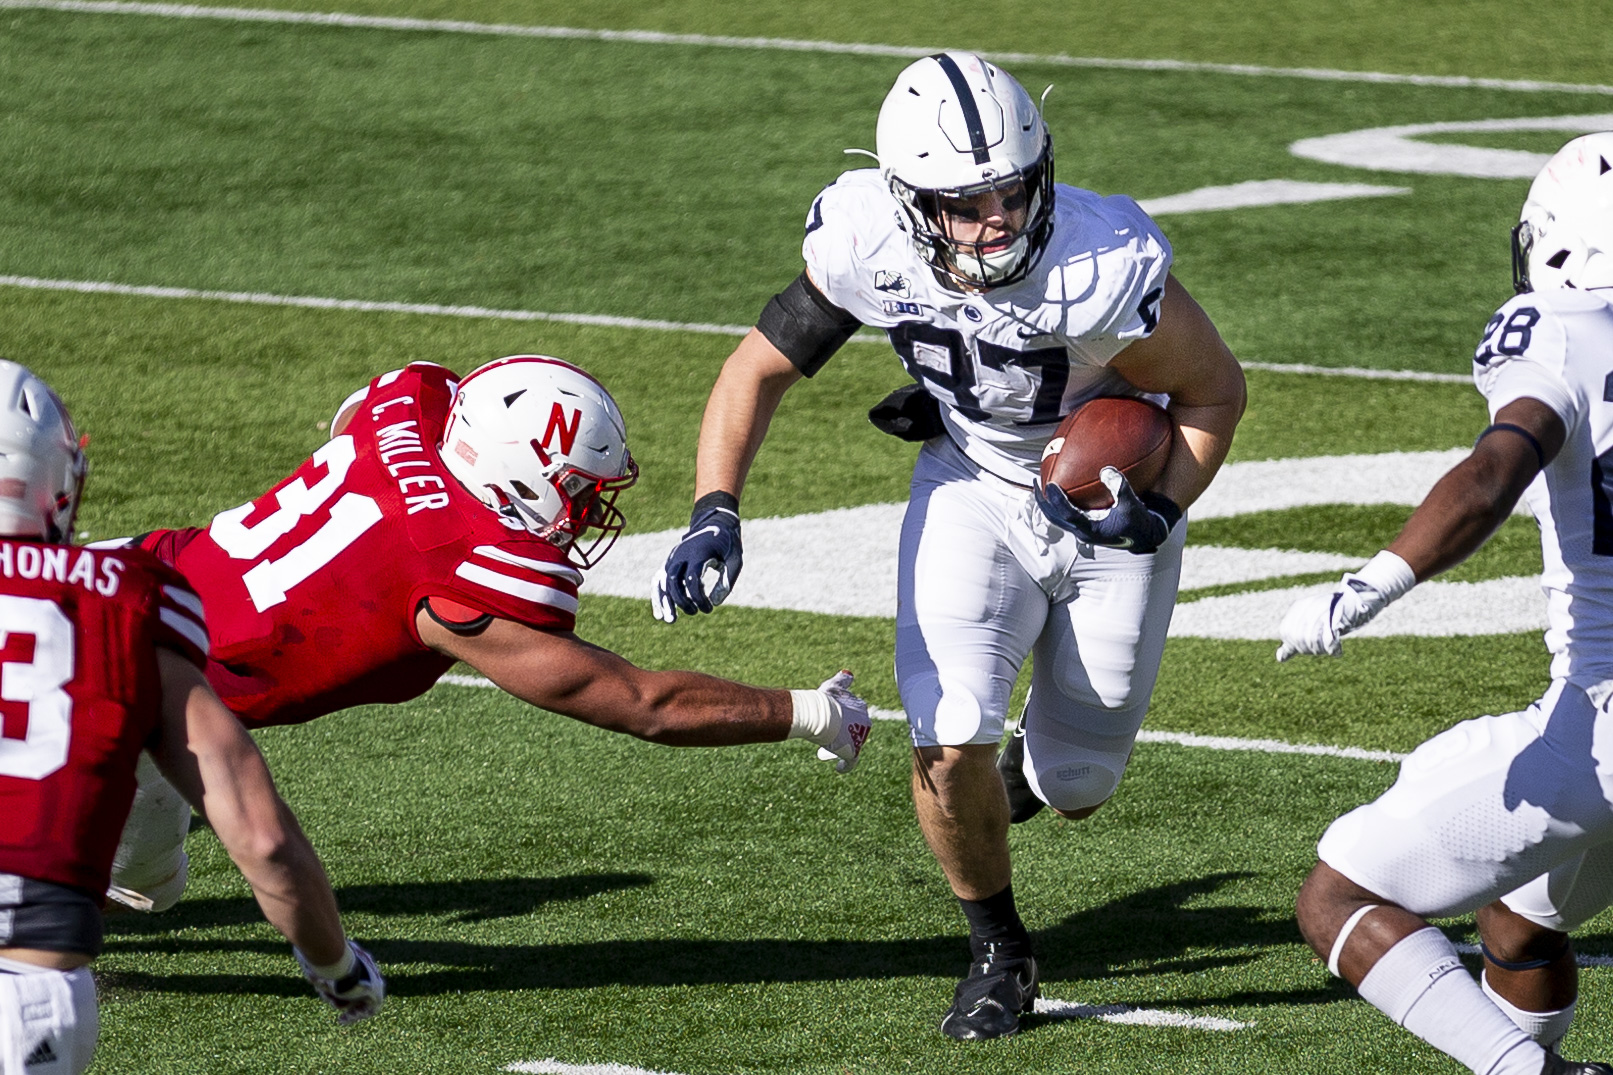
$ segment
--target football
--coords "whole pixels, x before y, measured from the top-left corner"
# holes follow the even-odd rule
[[[1145,399],[1126,397],[1098,397],[1080,406],[1064,418],[1041,455],[1040,473],[1043,484],[1058,484],[1076,506],[1090,511],[1112,506],[1114,501],[1098,476],[1103,467],[1112,466],[1120,470],[1138,493],[1149,490],[1163,472],[1172,446],[1173,424],[1165,409]]]

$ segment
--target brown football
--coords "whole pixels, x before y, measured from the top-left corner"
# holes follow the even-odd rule
[[[1061,486],[1074,505],[1089,510],[1111,507],[1114,501],[1098,476],[1103,467],[1112,466],[1120,470],[1138,493],[1150,489],[1163,472],[1172,446],[1173,424],[1165,409],[1147,400],[1127,397],[1101,397],[1090,400],[1065,417],[1044,450],[1039,467],[1042,482]]]

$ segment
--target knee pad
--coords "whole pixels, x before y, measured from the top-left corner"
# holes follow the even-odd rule
[[[1053,724],[1045,718],[1026,724],[1024,773],[1029,784],[1038,797],[1057,810],[1072,812],[1096,807],[1109,799],[1117,789],[1128,761],[1134,736],[1113,737],[1083,734],[1080,729]]]
[[[188,858],[182,848],[191,816],[190,806],[162,776],[144,754],[137,772],[138,788],[114,860],[108,897],[135,910],[155,912],[171,908],[182,896],[188,875]]]
[[[145,874],[114,874],[107,891],[107,898],[131,910],[146,913],[158,913],[171,909],[182,897],[188,881],[188,855],[182,850],[164,866]]]
[[[1012,681],[989,675],[962,676],[944,673],[927,664],[907,674],[899,674],[899,690],[915,746],[954,746],[1000,742],[1013,686]]]

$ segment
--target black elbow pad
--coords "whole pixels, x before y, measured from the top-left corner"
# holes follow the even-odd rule
[[[773,297],[764,308],[757,322],[757,329],[805,376],[812,377],[857,330],[861,324],[853,315],[829,301],[803,271],[786,289]]]

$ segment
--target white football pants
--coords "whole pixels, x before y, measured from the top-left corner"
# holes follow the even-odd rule
[[[78,1075],[89,1066],[98,1039],[98,1008],[91,970],[85,967],[67,973],[0,958],[0,1075]]]
[[[162,775],[147,753],[142,752],[136,769],[137,789],[114,859],[108,897],[137,911],[160,912],[170,908],[181,899],[188,877],[188,858],[183,848],[191,817],[191,806]]]
[[[1569,932],[1613,901],[1613,718],[1606,709],[1613,683],[1590,688],[1601,704],[1572,682],[1557,679],[1542,698],[1524,711],[1466,721],[1424,742],[1403,763],[1396,783],[1376,800],[1337,819],[1318,843],[1319,858],[1359,885],[1424,917],[1460,916],[1501,897],[1511,910],[1547,928]]]
[[[1090,546],[1045,519],[1027,489],[984,472],[945,438],[925,444],[916,465],[900,545],[896,650],[897,681],[915,746],[998,743],[1002,736],[1014,682],[1027,655],[1034,655],[1031,689],[1024,716],[1027,778],[1044,802],[1066,811],[1102,804],[1117,788],[1149,704],[1173,612],[1186,526],[1180,523],[1159,551],[1148,556]]]

